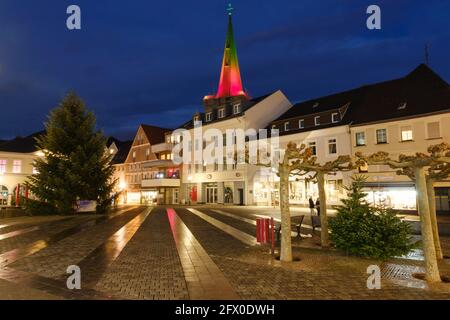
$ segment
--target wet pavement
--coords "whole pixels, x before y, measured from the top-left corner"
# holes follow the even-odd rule
[[[450,284],[430,287],[424,281],[413,278],[412,273],[423,272],[422,251],[418,250],[401,259],[391,259],[385,262],[346,256],[335,250],[323,250],[318,246],[320,242],[319,233],[311,230],[309,217],[304,218],[301,233],[310,237],[296,238],[295,226],[302,212],[294,212],[292,235],[295,255],[300,256],[300,262],[282,263],[271,258],[268,246],[256,244],[255,225],[257,216],[277,217],[277,211],[271,208],[252,208],[228,206],[198,206],[193,207],[124,207],[107,216],[85,215],[66,217],[28,217],[0,220],[0,299],[240,299],[450,299]],[[374,264],[380,266],[382,273],[382,290],[367,290],[367,267]],[[67,269],[71,265],[80,266],[82,289],[72,291],[66,287]],[[442,237],[443,251],[450,255],[450,238]],[[450,263],[447,259],[440,264],[441,272],[450,274]]]

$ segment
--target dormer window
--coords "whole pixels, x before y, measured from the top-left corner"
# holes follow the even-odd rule
[[[199,115],[195,115],[193,118],[193,121],[196,122],[200,121],[200,116]]]
[[[284,131],[289,131],[289,122],[285,122],[284,125]]]
[[[339,122],[339,113],[332,113],[331,119],[332,117],[332,123],[336,123]]]
[[[211,121],[212,117],[212,112],[207,112],[209,113],[206,113],[205,117],[205,121],[207,122]]]
[[[241,104],[235,104],[233,107],[233,114],[237,114],[241,112]]]
[[[315,108],[317,108],[319,105],[319,103],[317,102],[315,102],[312,107]]]
[[[304,127],[304,119],[300,119],[299,122],[299,123],[298,125],[299,129],[303,129]]]
[[[222,108],[218,110],[218,118],[223,118],[225,115],[225,110],[226,109]]]
[[[319,126],[320,124],[320,116],[315,116],[314,120],[315,126]]]

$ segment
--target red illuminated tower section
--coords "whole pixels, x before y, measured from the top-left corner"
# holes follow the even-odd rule
[[[232,9],[230,4],[227,10],[228,14],[228,28],[226,38],[224,53],[220,78],[217,94],[204,97],[205,106],[221,105],[227,102],[236,102],[249,99],[243,88],[237,54],[233,31],[232,20]]]

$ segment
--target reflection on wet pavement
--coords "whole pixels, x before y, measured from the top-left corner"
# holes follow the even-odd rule
[[[167,208],[167,215],[171,228],[183,269],[189,293],[190,299],[196,300],[207,299],[213,300],[232,299],[240,299],[224,275],[206,252],[188,228],[178,216],[173,208]]]
[[[196,209],[188,208],[189,211],[206,221],[212,225],[225,232],[235,238],[241,241],[245,244],[251,246],[257,245],[256,237],[250,235],[244,232],[222,222],[203,213]]]
[[[110,265],[120,254],[128,242],[133,236],[151,212],[151,208],[147,208],[120,229],[101,245],[94,250],[78,264],[78,265],[82,271],[83,277],[83,287],[93,288]]]

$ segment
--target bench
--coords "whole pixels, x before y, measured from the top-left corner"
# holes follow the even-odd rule
[[[300,215],[299,217],[298,215],[299,220],[297,224],[296,223],[297,237],[298,237],[302,238],[301,237],[301,232],[300,234],[301,228],[301,226],[305,216],[304,215]]]
[[[321,227],[321,223],[320,216],[311,216],[311,225],[314,233],[316,227]]]

